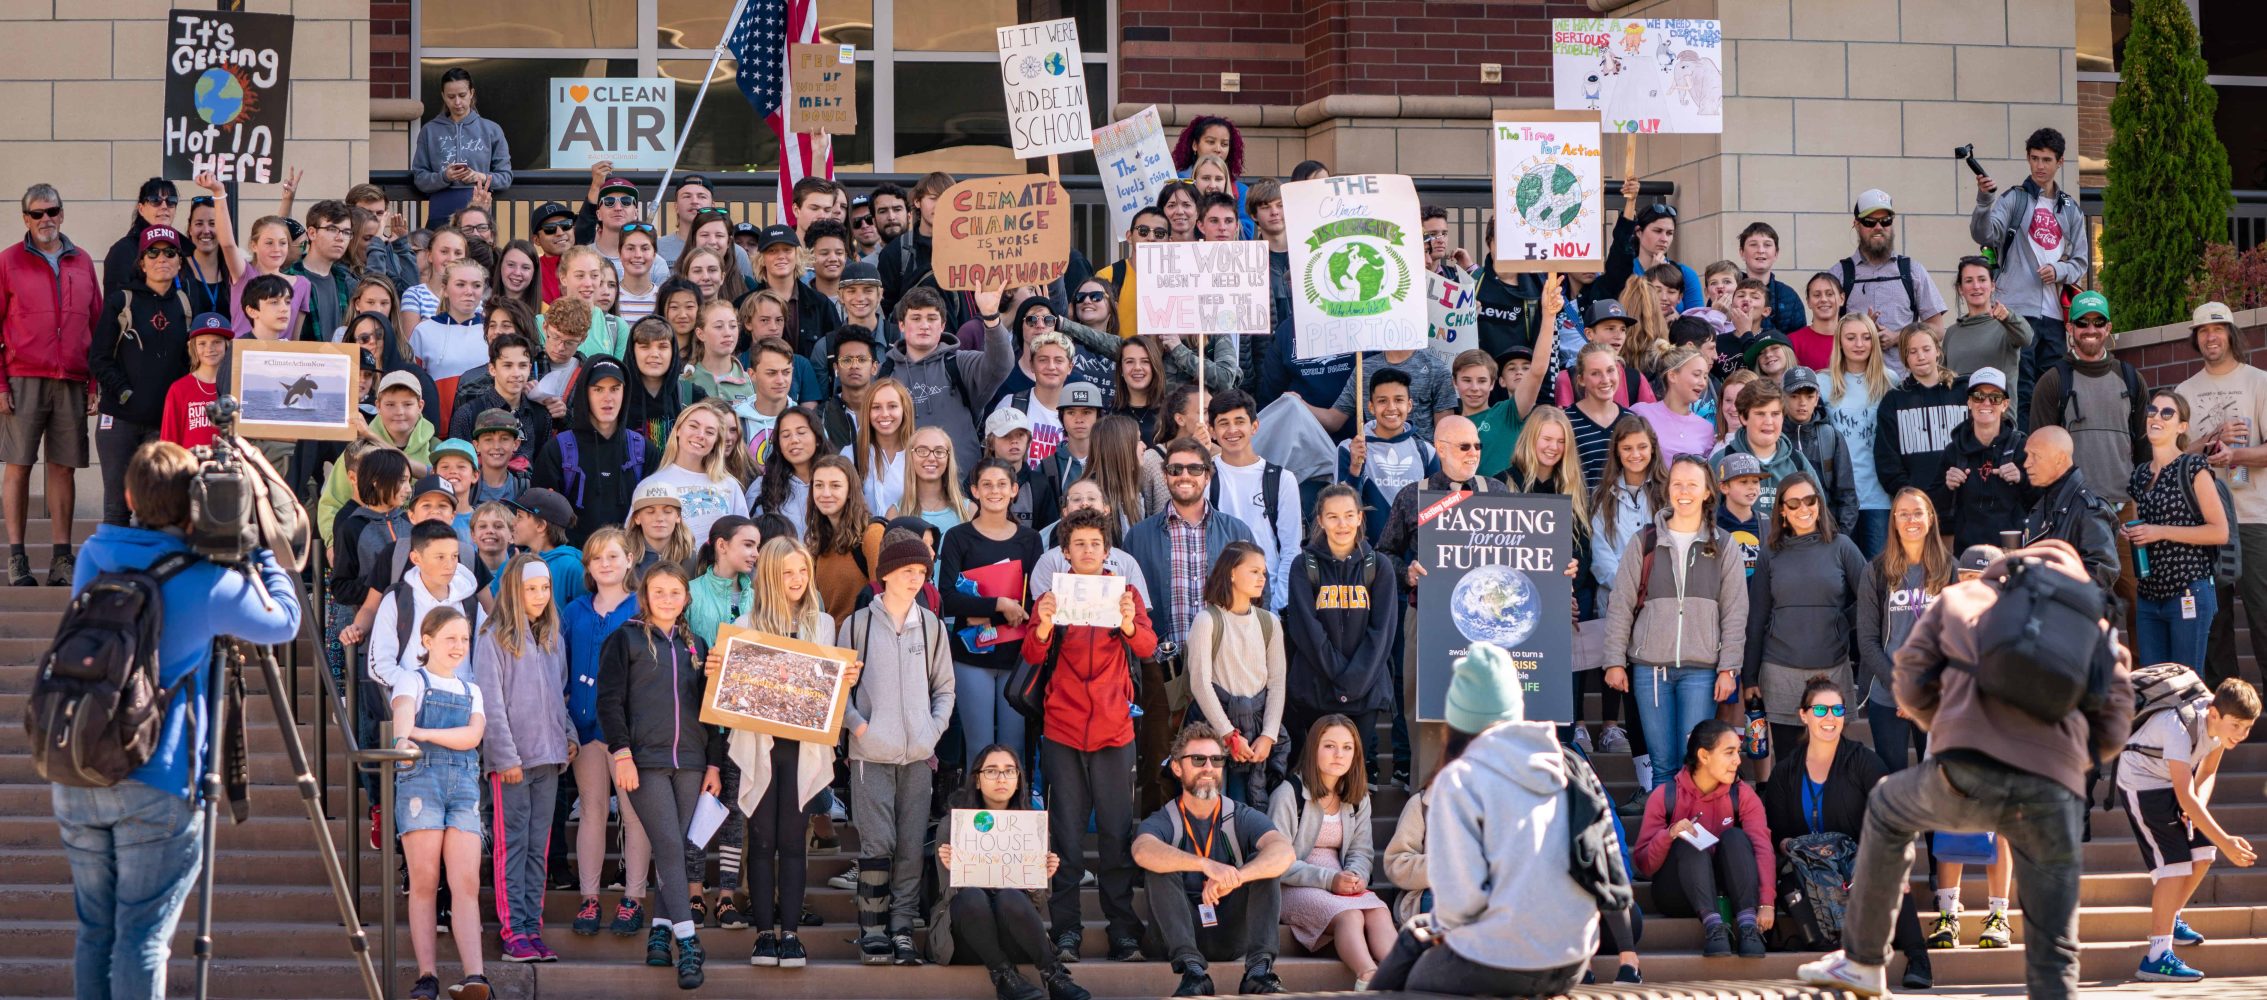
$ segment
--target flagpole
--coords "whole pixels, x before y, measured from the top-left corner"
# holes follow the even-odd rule
[[[659,205],[667,195],[669,185],[706,94],[742,17],[748,0],[736,0],[731,14],[724,25],[707,71],[704,75],[694,101],[681,128],[668,168],[664,171],[647,214],[648,221],[659,218]]]

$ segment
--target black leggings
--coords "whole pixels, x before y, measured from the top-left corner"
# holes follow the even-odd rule
[[[1061,965],[1048,941],[1042,915],[1027,893],[1016,890],[965,888],[957,890],[949,902],[950,927],[956,947],[956,962],[961,957],[973,958],[988,968],[1011,967],[1019,963],[1030,964],[1045,972],[1053,972]]]
[[[774,738],[770,754],[771,781],[748,820],[747,871],[753,926],[759,931],[781,929],[793,932],[799,925],[807,883],[805,830],[807,817],[798,803],[800,742]]]
[[[1653,877],[1655,907],[1661,915],[1674,918],[1694,918],[1715,912],[1715,900],[1720,894],[1730,898],[1735,913],[1757,909],[1760,883],[1751,843],[1743,829],[1735,826],[1724,830],[1713,849],[1704,853],[1681,838],[1674,838],[1667,857]]]

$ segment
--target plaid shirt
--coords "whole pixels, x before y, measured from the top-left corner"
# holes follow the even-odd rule
[[[1183,518],[1170,505],[1164,522],[1170,546],[1169,613],[1169,631],[1165,638],[1177,644],[1184,641],[1203,602],[1202,592],[1208,573],[1205,525],[1213,513],[1208,504],[1202,518],[1194,522]]]

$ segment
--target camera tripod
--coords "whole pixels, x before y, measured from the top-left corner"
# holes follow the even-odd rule
[[[203,791],[198,923],[195,941],[195,997],[204,1000],[209,996],[218,808],[224,789],[224,768],[241,770],[246,762],[226,759],[229,727],[243,722],[228,717],[229,691],[242,689],[246,661],[258,661],[298,789],[356,960],[367,996],[375,1000],[384,996],[358,913],[358,902],[347,884],[322,807],[319,787],[310,770],[280,666],[271,648],[222,637],[213,643],[209,690],[205,694],[210,725],[209,748],[200,783]]]

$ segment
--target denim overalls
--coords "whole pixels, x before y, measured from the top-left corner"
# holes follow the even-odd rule
[[[480,750],[457,750],[418,740],[421,757],[413,766],[396,774],[396,814],[398,834],[448,828],[462,830],[478,836],[483,832],[480,814]],[[415,723],[420,729],[449,729],[468,725],[472,715],[472,695],[436,689],[434,676],[420,668],[419,673],[424,687]],[[469,687],[468,679],[452,678]]]

